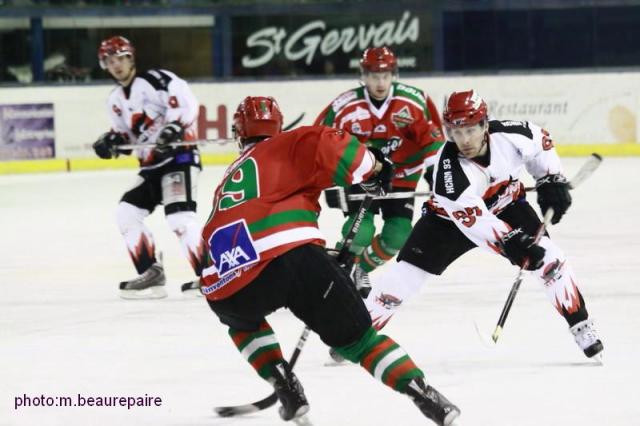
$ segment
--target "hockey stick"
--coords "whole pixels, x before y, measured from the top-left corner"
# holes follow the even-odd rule
[[[171,142],[166,145],[171,147],[192,146],[201,145],[220,144],[224,144],[236,141],[233,139],[226,139],[205,139],[189,141],[181,141]],[[146,148],[155,148],[157,145],[154,143],[143,143],[139,144],[127,144],[117,145],[114,147],[118,150],[143,149]]]
[[[516,295],[522,282],[528,262],[528,259],[520,269],[510,291],[492,336],[493,343],[497,343]],[[593,153],[580,169],[569,183],[569,188],[574,189],[577,187],[592,174],[600,165],[602,161],[602,157],[598,153]],[[553,215],[553,209],[549,208],[545,214],[543,221],[535,235],[535,242],[537,243],[543,234],[546,227],[548,226]]]
[[[496,343],[500,335],[516,296],[524,277],[524,273],[529,263],[529,259],[526,259],[520,269],[513,284],[501,313],[494,331],[491,337],[494,343]],[[546,228],[550,222],[554,212],[552,208],[548,208],[545,214],[544,218],[535,235],[535,244],[537,244],[544,233]]]
[[[361,204],[352,224],[343,240],[343,244],[336,258],[339,263],[345,262],[349,255],[349,249],[373,200],[374,196],[367,193]],[[247,414],[266,409],[276,404],[277,400],[277,396],[274,391],[272,394],[261,400],[247,404],[234,406],[216,407],[213,409],[220,417],[230,417]],[[308,326],[305,326],[288,363],[290,368],[293,369],[306,342],[310,330]]]
[[[602,157],[596,153],[592,153],[591,155],[569,183],[571,190],[578,186],[594,172],[598,168],[602,161]],[[391,192],[383,196],[375,196],[373,200],[396,199],[400,199],[425,196],[428,197],[432,195],[432,191],[417,191],[415,192]],[[348,194],[345,198],[349,201],[363,200],[367,194]],[[531,187],[525,187],[525,192],[532,192],[536,190],[535,186]],[[332,189],[336,189],[339,191],[345,191],[340,187],[329,188]]]
[[[173,147],[188,146],[201,145],[218,144],[222,145],[236,141],[232,138],[219,138],[217,139],[204,139],[189,141],[178,141],[169,143],[166,145]],[[127,144],[117,145],[113,148],[117,150],[142,149],[147,148],[152,148],[156,147],[156,143],[144,143],[140,144]],[[304,112],[292,122],[282,128],[282,131],[286,131],[290,130],[300,122],[304,118],[305,114]]]

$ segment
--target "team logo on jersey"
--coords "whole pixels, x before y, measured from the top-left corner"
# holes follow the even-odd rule
[[[374,128],[373,132],[374,134],[377,133],[386,133],[387,131],[387,129],[385,125],[383,124],[379,124]]]
[[[259,261],[260,257],[256,249],[245,220],[241,219],[216,230],[209,239],[210,255],[216,266],[220,277]]]
[[[391,117],[392,122],[399,128],[405,127],[410,124],[414,122],[414,118],[412,116],[408,106],[405,105],[398,111],[392,114]]]
[[[121,109],[116,106],[117,105],[112,105],[112,109],[115,114],[119,116],[123,115]]]
[[[353,123],[351,127],[351,130],[353,134],[363,134],[361,126],[359,122],[355,122],[357,123]]]

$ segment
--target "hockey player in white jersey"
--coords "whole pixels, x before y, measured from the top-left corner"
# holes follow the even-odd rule
[[[134,279],[120,283],[120,295],[124,298],[159,298],[166,297],[164,268],[156,255],[154,240],[151,233],[144,223],[144,219],[159,205],[163,205],[168,225],[180,240],[183,251],[197,276],[201,274],[205,257],[204,244],[201,237],[201,228],[196,219],[197,180],[201,167],[200,156],[196,145],[173,147],[169,143],[182,140],[187,141],[196,139],[196,124],[199,104],[185,81],[168,70],[154,69],[138,73],[135,64],[135,48],[125,37],[115,36],[103,41],[98,50],[98,58],[101,67],[109,72],[118,85],[110,94],[107,105],[111,121],[111,130],[103,134],[92,146],[99,157],[105,159],[116,157],[121,153],[130,154],[132,150],[117,148],[125,144],[140,144],[140,148],[135,149],[140,165],[140,170],[134,184],[122,197],[117,209],[117,223],[125,241],[129,254],[139,275]],[[199,279],[183,284],[182,291],[199,294]]]
[[[546,232],[536,244],[533,236],[542,223],[525,198],[524,186],[518,178],[523,168],[536,179],[537,200],[543,214],[553,208],[552,224],[558,223],[571,204],[569,187],[549,132],[530,122],[489,120],[485,101],[472,90],[450,94],[442,118],[449,139],[439,155],[434,172],[434,195],[424,206],[423,215],[415,225],[409,238],[398,255],[398,262],[391,265],[374,284],[366,302],[376,328],[382,328],[401,304],[434,276],[442,274],[453,261],[474,247],[479,247],[506,257],[512,264],[525,267],[540,282],[552,304],[567,322],[577,344],[588,358],[602,353],[603,346],[589,318],[584,299],[578,287],[578,281],[564,254]]]

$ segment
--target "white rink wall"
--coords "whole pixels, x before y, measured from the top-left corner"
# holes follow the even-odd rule
[[[531,120],[548,129],[558,144],[581,144],[598,145],[637,144],[640,139],[640,127],[638,123],[640,115],[640,72],[608,72],[602,73],[472,76],[448,76],[399,79],[401,82],[419,87],[429,94],[440,108],[447,92],[475,88],[488,101],[493,116],[500,119]],[[247,95],[262,95],[276,97],[283,111],[286,124],[303,114],[304,118],[300,124],[311,124],[320,111],[338,94],[358,85],[357,79],[303,80],[263,82],[194,83],[191,87],[206,110],[204,119],[210,123],[206,138],[230,137],[231,118],[238,103]],[[0,105],[44,103],[54,103],[56,158],[82,158],[94,156],[91,145],[98,136],[109,128],[105,102],[113,85],[82,86],[0,88]],[[212,152],[233,152],[235,147],[232,143],[208,149]]]

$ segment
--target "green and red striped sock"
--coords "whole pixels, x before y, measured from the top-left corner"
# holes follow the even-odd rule
[[[337,352],[352,362],[359,362],[371,375],[396,391],[404,392],[405,388],[411,380],[418,377],[423,378],[424,374],[415,364],[403,348],[388,336],[378,334],[374,328],[370,328],[359,341],[346,347],[336,348]]]
[[[236,346],[243,356],[252,366],[264,380],[268,380],[271,376],[271,366],[284,360],[280,346],[271,327],[265,320],[261,324],[258,330],[251,332],[240,331],[229,327],[229,334]]]

